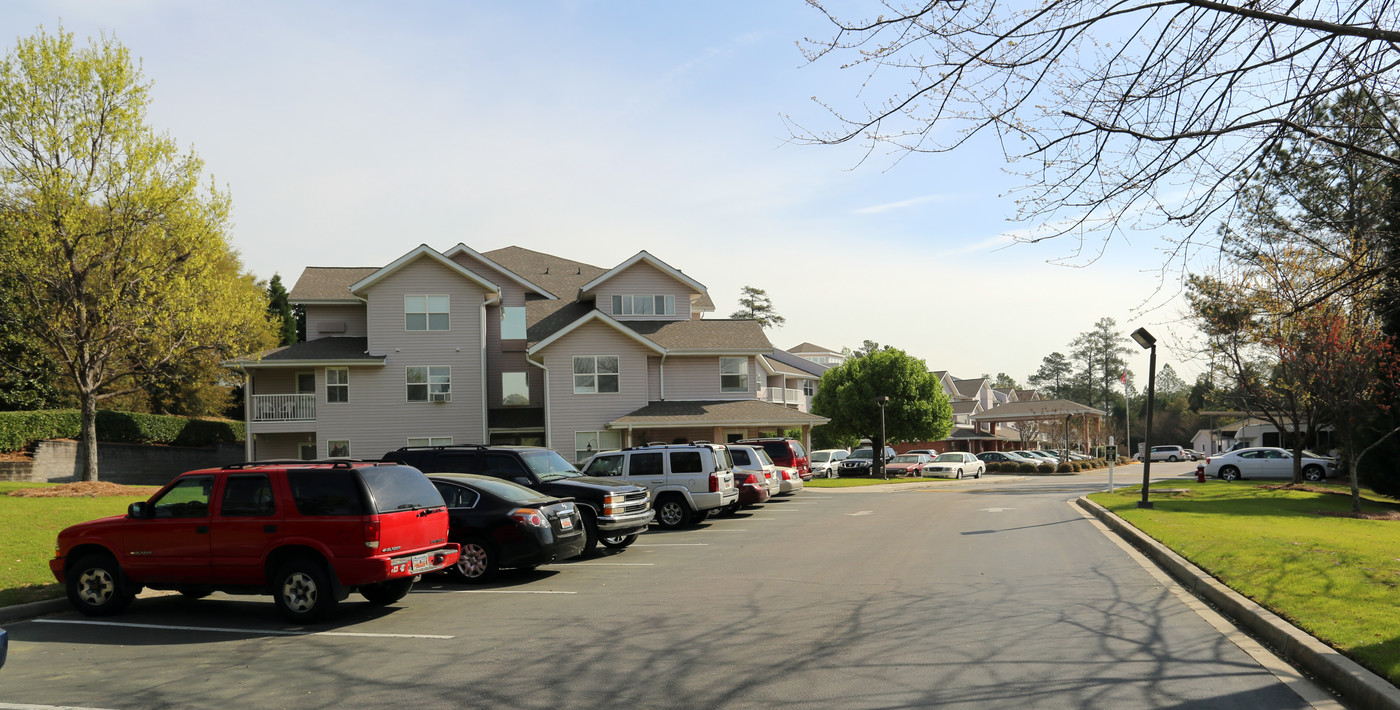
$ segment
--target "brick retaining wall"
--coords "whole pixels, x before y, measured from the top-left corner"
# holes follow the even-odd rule
[[[98,447],[99,480],[128,485],[163,485],[176,475],[190,470],[213,467],[239,462],[245,458],[243,444],[220,444],[208,447],[175,447],[109,443],[100,443]],[[49,440],[38,443],[32,462],[0,462],[0,480],[61,483],[81,480],[80,443],[72,440]]]

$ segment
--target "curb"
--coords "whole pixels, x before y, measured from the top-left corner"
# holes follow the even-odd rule
[[[67,598],[58,598],[0,607],[0,623],[22,620],[62,611],[70,608]]]
[[[1339,693],[1358,708],[1382,710],[1400,710],[1400,689],[1256,603],[1224,585],[1176,553],[1086,497],[1080,497],[1075,502],[1144,553],[1191,592],[1207,601],[1232,619],[1260,637],[1281,655]]]

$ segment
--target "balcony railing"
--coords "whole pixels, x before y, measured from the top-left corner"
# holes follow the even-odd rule
[[[801,389],[783,388],[772,387],[760,390],[759,394],[759,398],[769,402],[783,404],[804,405],[807,399]]]
[[[271,422],[314,421],[316,417],[314,394],[274,394],[270,395],[252,395],[250,416],[252,422]]]

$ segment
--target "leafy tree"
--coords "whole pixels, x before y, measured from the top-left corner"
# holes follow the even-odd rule
[[[1066,391],[1068,387],[1068,382],[1073,370],[1072,364],[1062,353],[1053,352],[1042,359],[1041,367],[1028,380],[1030,384],[1046,392],[1048,399],[1066,398]]]
[[[863,357],[882,350],[890,350],[892,346],[882,346],[877,342],[867,339],[863,341],[862,346],[854,351],[849,353],[849,357]],[[844,353],[849,349],[843,349]]]
[[[0,276],[15,284],[16,323],[32,332],[62,369],[80,404],[84,447],[83,480],[97,480],[96,417],[98,402],[139,389],[142,378],[190,358],[212,360],[264,348],[273,342],[263,293],[242,268],[227,239],[229,198],[212,186],[200,188],[202,163],[193,153],[181,154],[173,140],[145,125],[149,86],[124,47],[109,36],[78,49],[71,34],[60,29],[55,36],[42,31],[21,40],[0,66],[0,249]]]
[[[731,314],[729,318],[757,321],[763,328],[780,327],[785,323],[785,318],[777,314],[765,290],[746,285],[742,288],[739,300],[740,310]]]
[[[995,389],[1022,389],[1015,379],[1004,372],[1000,372],[994,377],[985,373],[981,376],[988,381],[990,386]]]
[[[832,35],[804,41],[804,53],[813,63],[826,58],[869,73],[854,113],[823,103],[835,126],[815,131],[793,123],[796,139],[821,144],[864,142],[871,153],[880,144],[908,154],[954,151],[980,133],[992,134],[1010,160],[1025,159],[1021,218],[1048,226],[1035,240],[1100,228],[1106,241],[1136,223],[1186,225],[1189,234],[1179,237],[1182,255],[1204,220],[1231,204],[1238,193],[1230,178],[1259,171],[1259,158],[1290,141],[1350,152],[1361,163],[1400,168],[1395,152],[1369,150],[1369,142],[1330,132],[1330,118],[1312,110],[1320,98],[1360,89],[1368,102],[1400,92],[1400,6],[1363,0],[1305,4],[1192,2],[1173,4],[1136,0],[1106,4],[1051,0],[1032,5],[985,0],[880,5],[879,17],[839,18],[819,0],[809,2],[832,22]],[[1400,123],[1378,125],[1392,146],[1400,142]],[[869,99],[868,88],[894,86],[886,98]]]
[[[1113,390],[1126,366],[1124,356],[1132,351],[1124,344],[1128,339],[1117,330],[1116,321],[1110,317],[1105,317],[1097,321],[1093,329],[1080,334],[1071,344],[1075,359],[1085,365],[1079,376],[1087,388],[1087,400],[1098,403],[1105,410],[1111,409],[1113,398]]]
[[[62,374],[58,365],[47,353],[38,339],[21,326],[16,316],[19,307],[8,279],[0,278],[0,411],[17,411],[56,408],[64,403],[62,393],[56,388]]]
[[[1155,388],[1155,398],[1160,402],[1174,400],[1186,396],[1189,392],[1190,388],[1176,373],[1170,364],[1164,364],[1156,375]]]
[[[283,285],[279,274],[274,273],[267,287],[267,295],[268,301],[267,310],[268,314],[279,327],[279,346],[287,346],[299,342],[298,320],[289,301],[288,293]]]
[[[886,348],[861,357],[854,358],[827,370],[823,375],[812,404],[812,411],[831,420],[822,427],[825,436],[834,441],[847,441],[864,437],[875,440],[880,432],[880,408],[875,401],[878,396],[889,396],[889,403],[884,407],[886,440],[896,442],[935,441],[947,436],[952,427],[952,408],[938,381],[923,361],[898,349]]]

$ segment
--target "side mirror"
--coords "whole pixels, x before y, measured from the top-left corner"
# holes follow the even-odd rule
[[[529,486],[531,483],[530,479],[522,476],[523,477],[516,477],[512,480],[522,485]]]
[[[136,519],[142,519],[150,517],[146,501],[139,501],[130,504],[127,513],[128,517]]]

